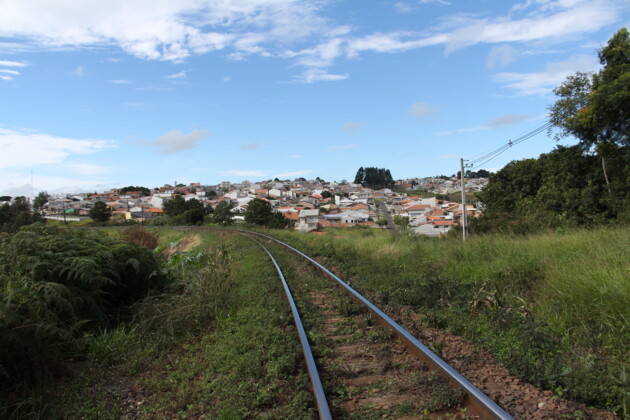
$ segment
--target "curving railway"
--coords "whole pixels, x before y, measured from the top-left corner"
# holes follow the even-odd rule
[[[390,317],[340,278],[314,259],[291,246],[270,236],[250,231],[220,229],[225,232],[231,232],[243,235],[258,243],[273,263],[285,290],[295,321],[318,410],[321,419],[344,418],[362,418],[362,413],[377,414],[384,408],[386,413],[394,412],[401,418],[434,418],[513,419],[510,415]],[[295,297],[280,265],[291,271],[300,270],[311,279],[307,283],[327,281],[309,290],[304,284],[293,284],[299,295]],[[307,331],[300,315],[300,302],[314,311],[303,311],[303,317],[315,311],[320,315],[310,322],[312,328],[317,325],[317,331]],[[316,351],[312,350],[310,337],[316,337],[320,343]]]

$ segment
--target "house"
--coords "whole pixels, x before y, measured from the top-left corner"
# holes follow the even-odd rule
[[[323,215],[322,218],[330,222],[334,225],[335,223],[340,224],[354,224],[368,221],[369,217],[367,214],[361,212],[351,211],[346,211],[340,213]]]
[[[306,209],[300,211],[298,221],[296,228],[297,229],[303,232],[308,232],[314,230],[318,228],[319,213],[319,209]]]

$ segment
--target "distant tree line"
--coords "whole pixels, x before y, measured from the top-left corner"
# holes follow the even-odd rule
[[[141,196],[149,196],[151,195],[151,191],[149,188],[140,186],[128,186],[121,189],[120,190],[120,194],[123,195],[127,194],[129,192],[141,191]]]
[[[395,184],[389,169],[372,167],[365,167],[367,168],[360,167],[357,172],[353,183],[360,184],[365,187],[373,189],[392,188]]]

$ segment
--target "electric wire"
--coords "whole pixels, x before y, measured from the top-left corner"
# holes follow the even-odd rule
[[[468,161],[466,167],[470,169],[475,169],[484,165],[506,151],[513,146],[529,139],[548,129],[552,124],[551,122],[547,122],[529,131],[513,140],[509,140],[508,142],[489,152],[472,160]]]

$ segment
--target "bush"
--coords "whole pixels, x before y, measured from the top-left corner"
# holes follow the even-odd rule
[[[81,336],[113,326],[129,315],[129,305],[146,296],[153,289],[163,286],[163,279],[159,274],[157,261],[151,250],[90,232],[61,230],[32,226],[15,234],[0,237],[0,332],[2,339],[0,350],[0,395],[3,399],[61,372],[66,358],[83,356],[85,350]]]

